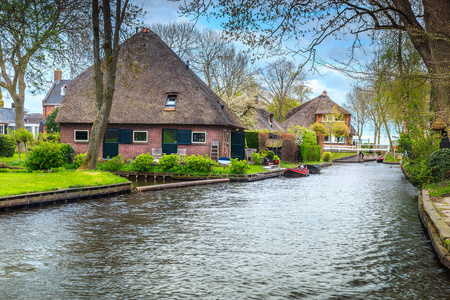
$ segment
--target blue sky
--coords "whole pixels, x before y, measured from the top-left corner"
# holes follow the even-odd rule
[[[350,90],[352,80],[339,72],[323,67],[319,67],[320,74],[313,72],[307,73],[306,82],[312,89],[311,99],[318,96],[326,89],[330,98],[342,106],[346,101],[346,95]],[[135,4],[142,5],[147,12],[144,22],[148,24],[157,23],[167,23],[177,21],[189,21],[188,17],[179,16],[177,9],[181,2],[173,2],[161,0],[133,0]],[[328,39],[319,47],[317,53],[324,60],[329,62],[338,61],[346,61],[349,53],[344,50],[349,48],[349,41],[342,40],[336,41],[332,39]],[[37,112],[42,113],[42,101],[45,96],[45,91],[37,95],[26,94],[25,107],[30,113]],[[220,21],[212,19],[208,22],[205,17],[198,21],[197,25],[199,28],[206,27],[220,30]],[[365,53],[357,53],[357,57],[362,61],[368,61],[371,57],[371,52],[369,43],[366,44]],[[5,107],[11,107],[11,99],[6,98],[7,92],[3,90],[5,103]],[[49,73],[46,77],[48,82],[53,82],[53,73]],[[301,57],[294,57],[295,61],[299,63],[303,61]],[[262,60],[257,62],[258,66],[264,65],[266,61]],[[67,78],[64,73],[63,74],[63,79]]]

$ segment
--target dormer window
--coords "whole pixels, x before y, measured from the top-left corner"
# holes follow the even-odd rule
[[[165,109],[163,110],[175,110],[176,100],[177,102],[177,95],[168,95],[165,106]]]
[[[61,89],[61,95],[64,96],[66,91],[66,85],[64,85]]]

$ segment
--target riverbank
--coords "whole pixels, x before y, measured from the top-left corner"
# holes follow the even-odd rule
[[[446,268],[450,270],[450,204],[450,197],[434,197],[429,195],[429,191],[424,189],[420,192],[418,203],[419,216],[429,235],[433,247],[440,261]]]

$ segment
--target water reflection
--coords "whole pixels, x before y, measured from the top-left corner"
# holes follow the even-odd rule
[[[450,276],[439,264],[430,247],[417,215],[416,190],[406,181],[398,168],[372,163],[334,166],[323,170],[321,175],[295,179],[276,178],[259,182],[221,184],[153,192],[87,201],[38,210],[19,211],[1,215],[1,235],[0,288],[4,299],[56,298],[61,299],[81,298],[168,299],[186,298],[227,299],[312,299],[445,298],[450,289]]]

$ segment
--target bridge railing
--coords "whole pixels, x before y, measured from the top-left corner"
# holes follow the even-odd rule
[[[373,152],[381,151],[382,152],[389,152],[390,150],[390,145],[368,144],[346,145],[336,145],[324,144],[324,145],[323,149],[327,151],[332,150],[336,152],[356,152],[360,151]]]

